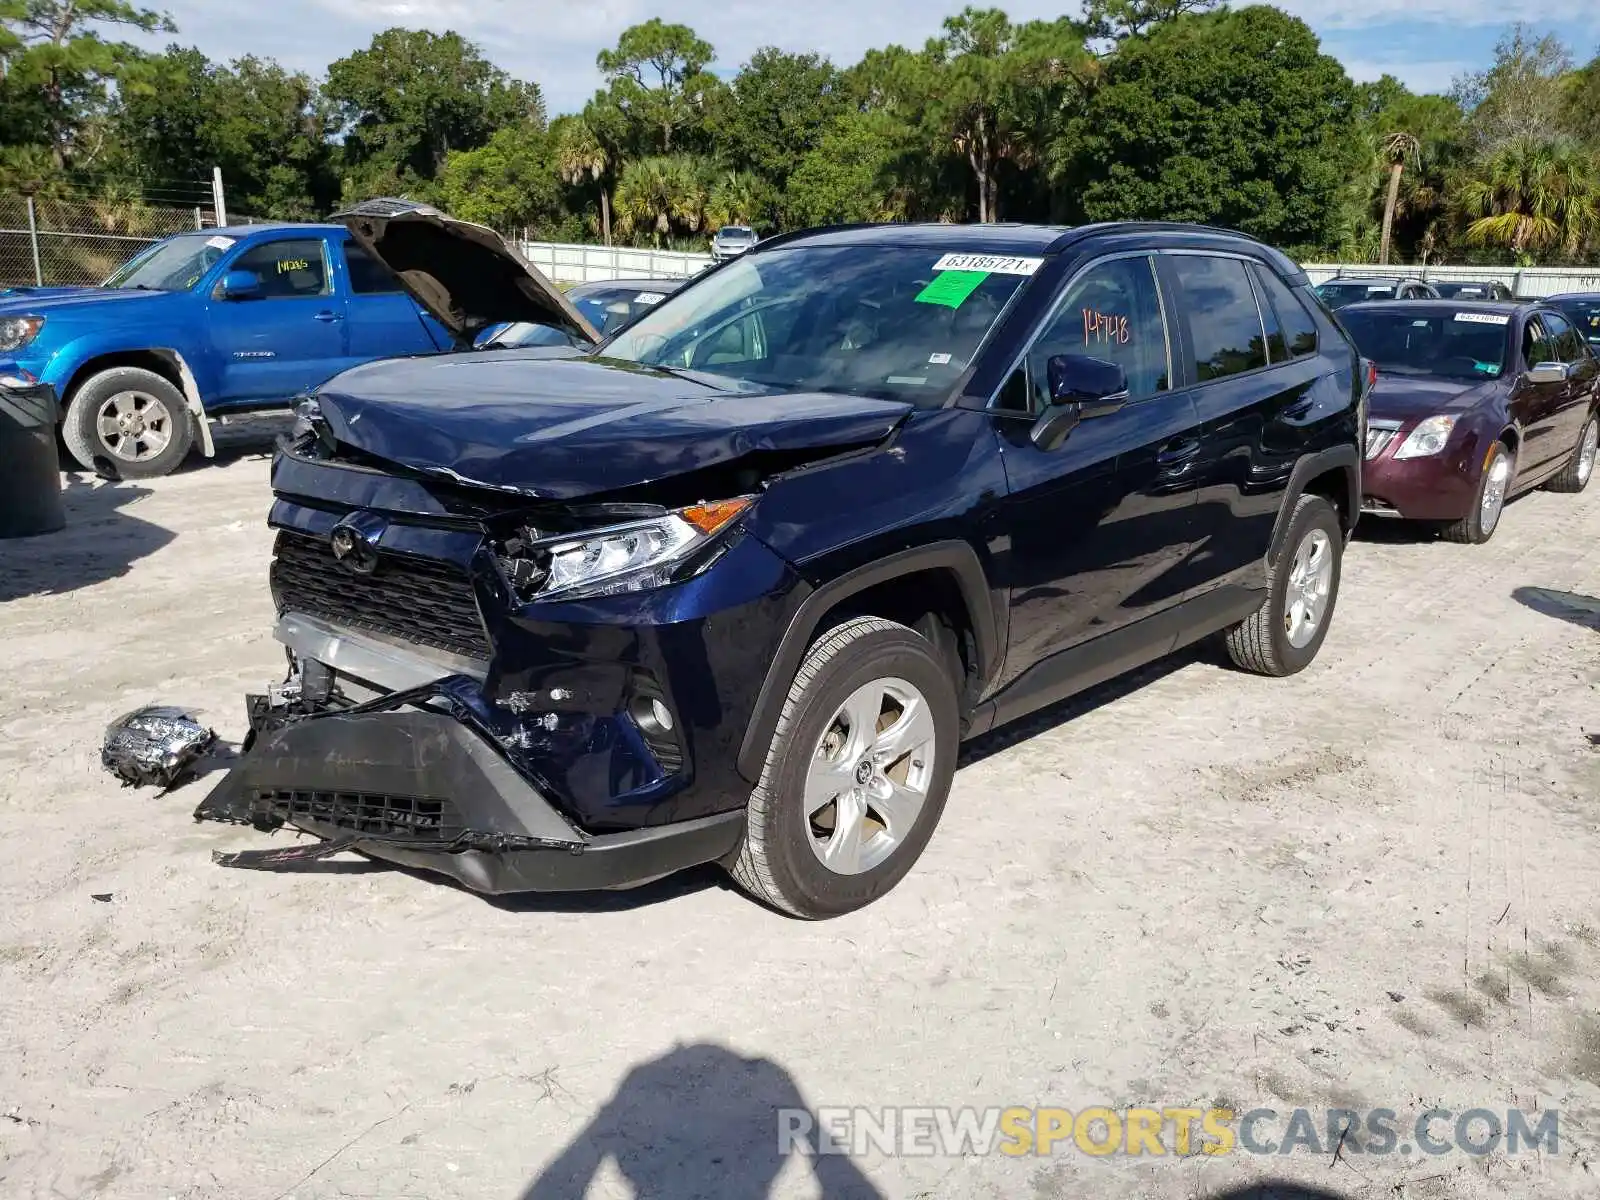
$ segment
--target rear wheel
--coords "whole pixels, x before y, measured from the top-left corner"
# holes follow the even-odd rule
[[[1549,491],[1568,493],[1579,493],[1586,489],[1593,472],[1600,443],[1600,417],[1591,414],[1584,427],[1570,459],[1560,472],[1545,485]]]
[[[956,687],[936,648],[913,630],[889,621],[869,617],[850,620],[828,631],[813,644],[791,686],[759,781],[750,798],[745,836],[727,865],[736,882],[753,896],[797,917],[813,919],[835,916],[863,907],[896,886],[919,858],[940,818],[954,773],[959,734]]]
[[[89,377],[75,390],[63,421],[62,437],[73,458],[85,468],[101,470],[120,478],[150,478],[168,474],[184,460],[194,441],[194,425],[182,392],[163,376],[137,367],[114,367]]]
[[[1472,509],[1461,519],[1442,527],[1441,535],[1445,540],[1466,544],[1482,544],[1490,539],[1498,525],[1515,470],[1515,456],[1504,443],[1496,442],[1486,460],[1475,495]]]
[[[1281,677],[1301,671],[1314,659],[1326,635],[1334,610],[1340,580],[1344,539],[1338,513],[1325,497],[1303,494],[1296,503],[1281,551],[1269,569],[1268,597],[1254,614],[1225,633],[1225,644],[1235,665],[1258,674]]]

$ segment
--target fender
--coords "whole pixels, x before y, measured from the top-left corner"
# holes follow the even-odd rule
[[[147,354],[157,356],[171,365],[178,377],[187,408],[196,423],[199,445],[206,458],[214,457],[214,445],[200,385],[189,358],[177,347],[132,343],[120,338],[90,336],[78,338],[54,354],[44,378],[55,386],[63,401],[62,413],[65,413],[70,383],[87,362],[112,354]]]
[[[998,628],[987,579],[973,546],[963,541],[948,540],[909,549],[865,565],[816,587],[799,605],[790,620],[761,687],[739,751],[737,763],[740,774],[752,783],[759,782],[770,742],[792,682],[826,612],[844,600],[867,589],[919,571],[940,569],[953,575],[972,621],[978,671],[985,693],[999,668],[1000,649]]]
[[[1342,469],[1346,477],[1349,520],[1346,538],[1352,533],[1360,512],[1362,495],[1360,454],[1354,445],[1342,444],[1303,456],[1294,464],[1284,495],[1284,500],[1275,522],[1267,558],[1269,564],[1277,560],[1288,532],[1288,524],[1296,503],[1310,480],[1331,470]]]

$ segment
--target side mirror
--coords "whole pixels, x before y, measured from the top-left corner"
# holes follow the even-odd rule
[[[254,272],[246,270],[230,270],[223,278],[220,289],[221,298],[228,300],[242,300],[258,298],[261,293],[261,282],[259,276]]]
[[[1530,384],[1556,384],[1566,382],[1570,374],[1570,367],[1566,364],[1555,362],[1542,362],[1534,365],[1527,373],[1526,378]]]
[[[1057,355],[1047,361],[1047,376],[1051,399],[1050,406],[1040,416],[1031,433],[1032,441],[1041,449],[1050,450],[1059,445],[1080,421],[1109,415],[1121,409],[1129,397],[1125,370],[1118,364],[1082,355]]]

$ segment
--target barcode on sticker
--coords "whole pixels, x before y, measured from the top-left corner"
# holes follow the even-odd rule
[[[945,255],[934,264],[934,271],[969,271],[996,274],[1031,276],[1042,266],[1044,259],[1036,257],[1004,256],[977,254],[951,253]]]
[[[208,247],[220,250],[225,250],[231,247],[234,243],[235,239],[219,235],[208,238],[206,244]]]
[[[1510,316],[1506,314],[1484,313],[1458,313],[1454,314],[1453,319],[1458,322],[1494,325],[1508,325],[1510,321]]]
[[[640,292],[634,297],[634,302],[641,305],[653,305],[658,303],[665,299],[665,294],[654,292]]]

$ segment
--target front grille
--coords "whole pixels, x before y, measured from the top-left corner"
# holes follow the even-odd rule
[[[305,820],[369,835],[448,841],[454,840],[466,830],[461,818],[451,801],[436,799],[368,793],[291,789],[257,789],[254,794],[255,808],[267,810],[292,822]]]
[[[1365,458],[1371,460],[1383,452],[1396,435],[1396,430],[1381,428],[1369,427],[1366,438]]]
[[[488,658],[492,653],[482,626],[472,585],[465,572],[452,564],[400,555],[380,554],[377,570],[368,576],[355,573],[338,563],[325,540],[283,529],[278,534],[270,578],[279,608],[321,617],[346,626],[386,634],[414,644],[429,646],[474,658]]]

